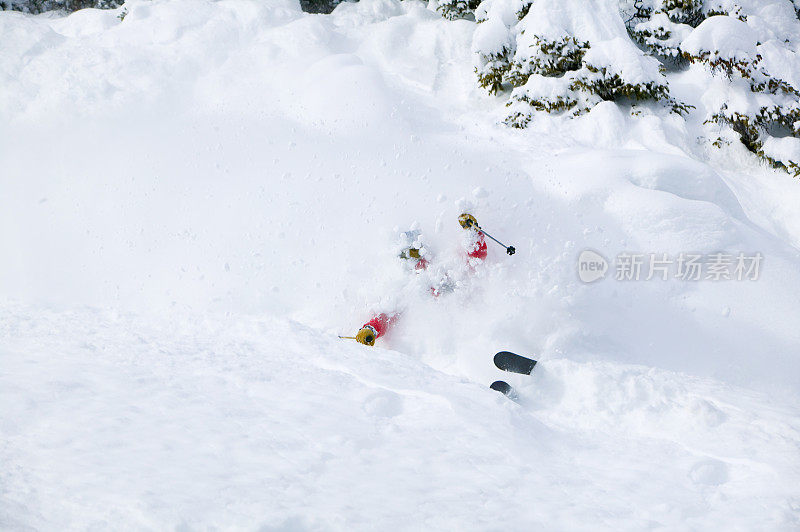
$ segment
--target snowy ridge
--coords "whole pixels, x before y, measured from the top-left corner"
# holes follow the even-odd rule
[[[0,248],[11,251],[0,264],[0,404],[7,405],[0,414],[0,528],[264,529],[269,530],[477,529],[620,530],[793,530],[800,526],[800,410],[800,337],[796,294],[800,288],[800,193],[790,176],[758,166],[746,152],[712,151],[696,140],[702,120],[658,113],[633,116],[612,102],[601,102],[578,120],[538,116],[524,132],[498,125],[506,106],[474,85],[473,22],[444,20],[420,1],[374,0],[341,5],[329,16],[303,14],[295,1],[129,1],[121,22],[117,12],[85,10],[63,18],[0,12]],[[611,260],[620,253],[762,253],[765,261],[758,281],[604,281],[583,285],[576,275],[577,256],[591,248]],[[461,255],[458,215],[468,208],[490,232],[518,249],[513,258],[492,246],[486,263],[470,269]],[[397,326],[372,349],[340,339],[381,309],[403,312]],[[395,256],[398,232],[418,228],[432,257],[428,273],[411,275]],[[700,95],[694,68],[669,80],[673,96],[694,105],[730,90],[713,79]],[[500,373],[490,357],[502,348],[537,357],[541,361],[531,377]],[[504,377],[520,391],[519,405],[488,389],[489,382]],[[447,273],[458,290],[432,299],[433,277]]]

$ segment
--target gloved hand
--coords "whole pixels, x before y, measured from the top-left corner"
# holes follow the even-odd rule
[[[356,336],[356,340],[364,345],[373,346],[375,342],[377,335],[375,329],[368,325],[359,330]]]
[[[478,230],[479,227],[476,218],[472,215],[468,213],[463,213],[458,218],[460,225],[465,229],[473,229]]]
[[[418,259],[421,257],[420,250],[416,248],[411,247],[405,249],[401,252],[400,257],[404,259],[411,259],[409,258]]]

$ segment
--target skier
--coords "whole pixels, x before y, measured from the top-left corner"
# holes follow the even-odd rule
[[[459,216],[459,223],[462,228],[469,231],[470,241],[467,247],[467,256],[471,259],[476,259],[480,261],[484,260],[487,255],[487,246],[483,231],[481,231],[476,219],[471,214],[465,213]]]
[[[459,216],[459,222],[463,229],[469,231],[465,247],[466,254],[471,265],[485,260],[487,253],[487,246],[484,234],[473,215],[465,213]],[[379,337],[383,336],[399,317],[399,313],[380,313],[365,323],[354,338],[361,344],[372,346]],[[408,247],[401,252],[400,257],[407,260],[415,261],[414,270],[419,272],[428,268],[428,261],[418,247]],[[438,297],[440,290],[432,286],[431,292],[434,297]],[[513,247],[507,249],[512,250],[509,254],[513,254]]]

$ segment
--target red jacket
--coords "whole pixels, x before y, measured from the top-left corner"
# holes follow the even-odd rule
[[[373,318],[362,326],[362,328],[370,326],[375,332],[375,337],[378,338],[385,334],[390,326],[397,318],[397,314],[388,315],[384,313],[381,313]]]
[[[467,253],[469,257],[484,260],[487,255],[487,246],[484,234],[480,231],[478,231],[477,234],[478,235],[476,241],[473,246],[473,249]]]

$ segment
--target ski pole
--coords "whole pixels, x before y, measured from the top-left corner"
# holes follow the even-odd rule
[[[512,246],[506,246],[483,229],[478,225],[476,223],[476,225],[481,232],[482,232],[488,237],[500,245],[505,248],[508,255],[513,255],[515,252],[515,248]]]
[[[337,336],[341,339],[352,339],[356,340],[358,338],[354,337],[344,336],[339,335]]]
[[[508,255],[513,255],[516,251],[513,246],[506,246],[501,242],[485,231],[477,222],[473,216],[467,213],[463,213],[459,218],[459,221],[463,227],[467,228],[471,228],[474,226],[477,230],[481,232],[500,245],[505,248]]]

